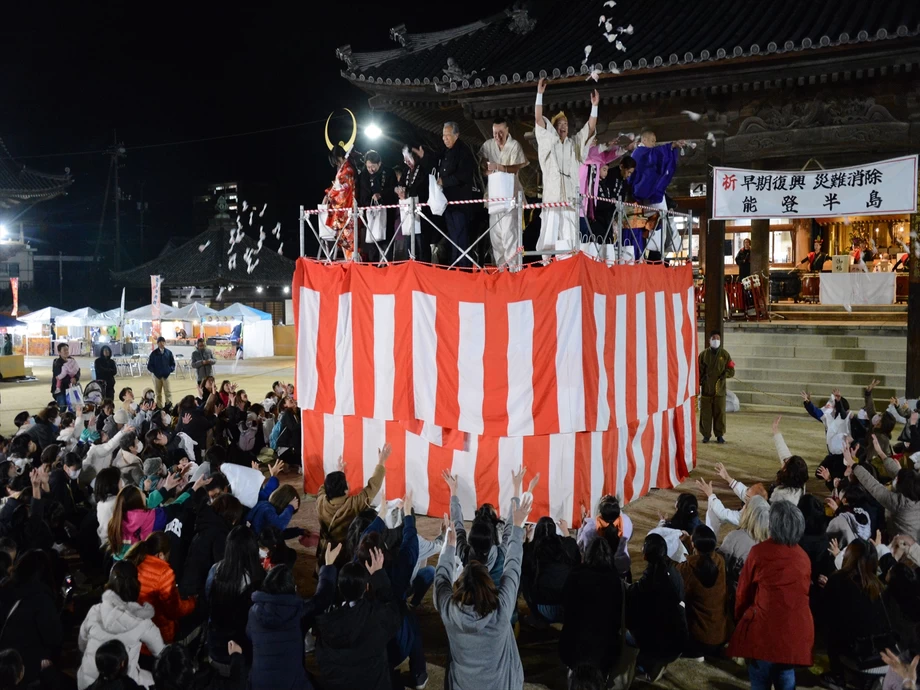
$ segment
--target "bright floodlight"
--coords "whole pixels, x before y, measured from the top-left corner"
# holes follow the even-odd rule
[[[258,285],[256,289],[257,293],[261,293],[263,291],[263,287]]]
[[[7,226],[4,224],[0,224],[0,238],[2,238],[6,236],[7,232]]]
[[[382,134],[382,130],[375,124],[369,124],[365,129],[365,134],[368,138],[373,140],[379,138]]]
[[[290,290],[289,286],[285,286],[283,292],[284,290],[284,294],[289,294]]]

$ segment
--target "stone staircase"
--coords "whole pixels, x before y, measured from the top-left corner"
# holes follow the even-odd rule
[[[877,327],[858,327],[778,326],[774,324],[725,324],[724,344],[736,364],[736,377],[729,381],[729,389],[736,393],[742,406],[801,407],[800,390],[809,390],[816,404],[821,405],[827,400],[833,388],[839,388],[854,408],[862,406],[862,390],[873,377],[881,381],[875,391],[876,406],[884,410],[890,397],[904,395],[906,356],[906,335],[904,329]],[[701,332],[700,347],[708,346]]]
[[[826,322],[831,321],[844,324],[906,325],[907,319],[907,304],[877,305],[853,305],[849,311],[838,305],[827,305],[804,303],[784,302],[771,303],[770,309],[775,321],[803,321],[810,322],[821,321]]]

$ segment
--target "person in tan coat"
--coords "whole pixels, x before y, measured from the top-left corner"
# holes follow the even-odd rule
[[[367,507],[380,491],[384,480],[386,469],[385,464],[391,452],[390,444],[386,444],[379,452],[377,465],[367,484],[359,493],[349,496],[347,480],[344,473],[345,465],[340,457],[337,470],[329,473],[325,478],[323,485],[318,490],[316,503],[320,529],[319,541],[317,547],[317,563],[321,562],[319,556],[325,553],[326,544],[330,542],[334,546],[345,541],[349,526],[356,516]],[[350,557],[343,552],[340,557],[346,559]]]
[[[730,639],[731,625],[727,604],[726,571],[724,558],[716,552],[716,536],[710,527],[701,524],[692,534],[693,552],[686,561],[676,566],[684,582],[686,611],[689,634],[689,644],[683,656],[699,658],[708,655],[721,655],[721,647]]]

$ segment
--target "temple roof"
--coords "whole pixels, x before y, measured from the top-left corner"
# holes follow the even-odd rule
[[[230,237],[235,225],[228,215],[213,218],[209,229],[177,247],[160,255],[144,264],[128,270],[111,274],[116,283],[137,287],[150,286],[150,275],[162,275],[164,287],[215,287],[231,285],[238,286],[290,286],[296,262],[277,253],[277,242],[269,233],[260,252],[252,258],[258,261],[250,274],[243,256],[247,249],[257,249],[257,242],[246,233],[231,251]],[[237,256],[234,270],[228,269],[228,260],[234,252]]]
[[[49,199],[61,194],[74,182],[68,171],[63,175],[54,175],[32,170],[18,163],[13,158],[0,138],[0,207],[7,208],[12,205],[28,201],[39,201]]]
[[[601,80],[630,72],[679,69],[736,61],[761,61],[765,59],[846,50],[862,44],[917,38],[920,27],[920,4],[913,0],[760,0],[646,0],[642,4],[621,0],[612,9],[599,2],[573,2],[569,0],[549,0],[525,3],[472,24],[438,33],[410,34],[404,24],[389,30],[396,47],[386,51],[356,53],[347,45],[335,52],[346,65],[341,75],[370,91],[376,84],[430,93],[445,93],[538,81],[539,77],[562,78],[589,74],[594,69],[601,70]],[[618,35],[625,51],[606,39],[599,18],[603,13],[616,31],[631,24],[635,32]],[[585,46],[593,46],[585,63]]]

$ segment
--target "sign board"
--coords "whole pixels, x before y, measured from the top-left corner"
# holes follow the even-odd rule
[[[832,273],[848,273],[851,262],[851,257],[848,253],[843,255],[834,255],[832,258]]]
[[[752,170],[714,167],[713,219],[766,218],[805,218],[916,213],[917,207],[917,185],[918,155],[913,155],[853,167],[805,172]]]

